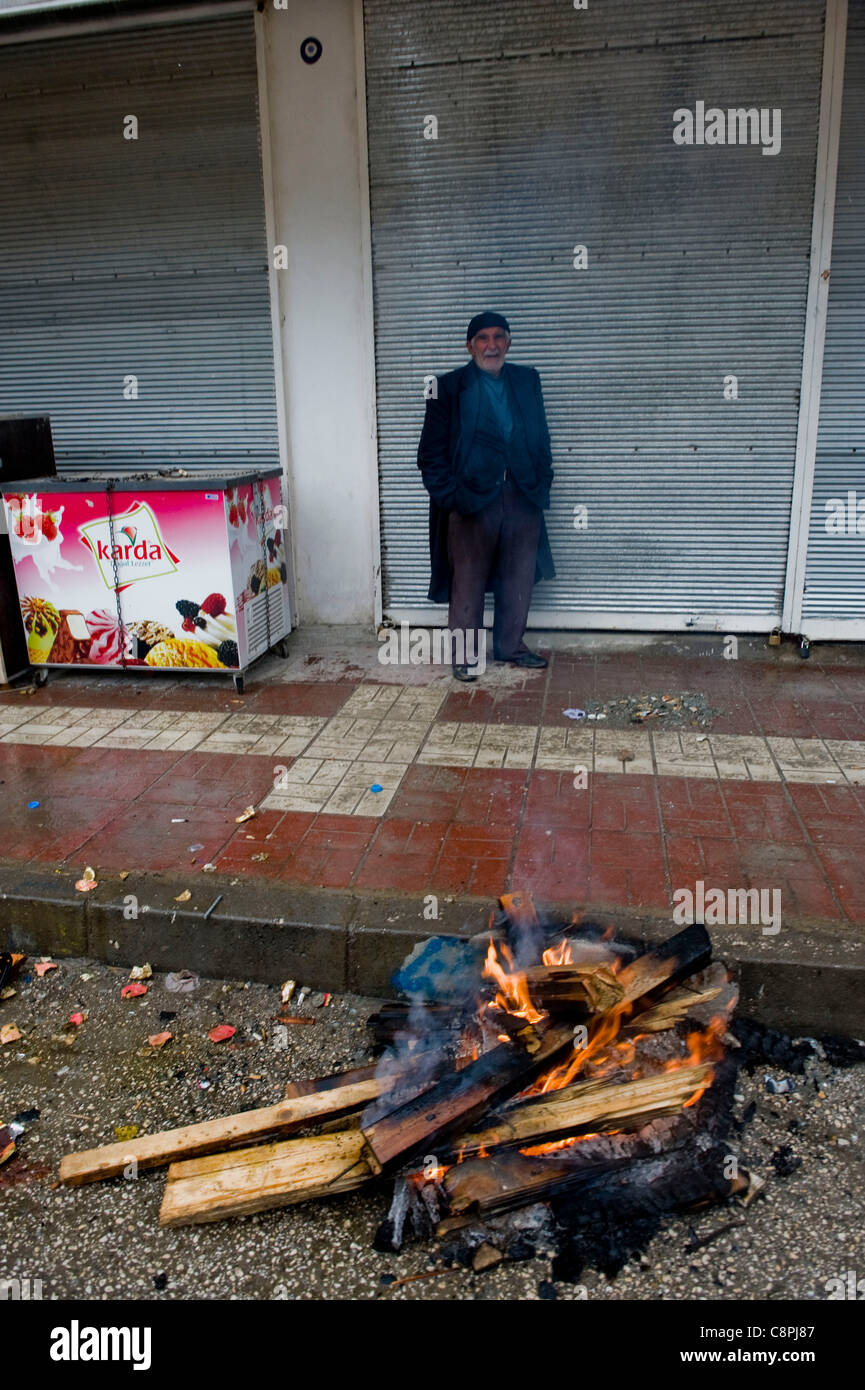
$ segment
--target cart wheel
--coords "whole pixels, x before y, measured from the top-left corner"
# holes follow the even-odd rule
[[[242,695],[244,692],[244,677],[243,673],[238,673],[233,676],[234,686],[237,694]]]
[[[799,653],[801,659],[810,659],[811,647],[810,640],[804,637],[800,638]]]
[[[288,638],[286,637],[277,642],[274,649],[280,658],[287,659],[290,654],[290,650]]]
[[[34,676],[34,684],[40,688],[46,685],[48,680],[48,671],[45,667],[36,669]]]

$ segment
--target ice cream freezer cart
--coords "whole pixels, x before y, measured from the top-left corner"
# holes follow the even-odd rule
[[[113,476],[80,472],[3,484],[3,500],[29,661],[46,677],[48,667],[72,667],[231,674],[239,692],[248,665],[272,648],[285,657],[291,627],[288,576],[287,513],[283,502],[281,469],[277,467],[195,474],[170,469]]]

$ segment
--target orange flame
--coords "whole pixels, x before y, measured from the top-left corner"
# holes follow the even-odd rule
[[[542,958],[544,965],[549,966],[572,964],[572,954],[570,942],[564,938],[561,942],[544,950]]]
[[[492,1004],[513,1016],[526,1019],[528,1023],[535,1024],[545,1017],[544,1013],[538,1011],[532,1003],[524,973],[515,969],[513,959],[507,946],[503,944],[501,948],[502,957],[507,968],[501,965],[494,943],[491,939],[483,971],[484,977],[493,979],[500,988]]]
[[[706,1029],[693,1031],[688,1034],[688,1054],[686,1058],[668,1062],[665,1067],[665,1071],[673,1071],[685,1066],[692,1066],[707,1062],[718,1062],[724,1054],[723,1038],[727,1027],[727,1017],[722,1015],[717,1015],[711,1019]],[[683,1108],[693,1107],[712,1083],[715,1075],[714,1067],[707,1075],[706,1079],[689,1100],[685,1102]]]
[[[595,1070],[615,1062],[625,1065],[634,1058],[634,1043],[630,1040],[624,1040],[620,1043],[615,1042],[623,1017],[630,1013],[633,1006],[629,1003],[623,1003],[602,1016],[585,1047],[575,1048],[571,1056],[551,1069],[531,1088],[522,1094],[529,1095],[543,1094],[569,1086],[579,1074],[590,1066]],[[613,1044],[618,1054],[612,1053]]]
[[[448,1170],[448,1165],[443,1165],[439,1164],[434,1168],[429,1169],[425,1168],[418,1174],[413,1175],[418,1182],[440,1182]]]
[[[523,1148],[518,1151],[523,1155],[531,1158],[574,1147],[584,1142],[600,1137],[600,1132],[593,1132]],[[610,1130],[605,1132],[607,1136],[618,1134],[620,1130]]]

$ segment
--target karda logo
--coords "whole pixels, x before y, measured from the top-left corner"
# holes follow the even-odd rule
[[[135,544],[116,544],[110,548],[100,539],[96,539],[97,555],[100,560],[109,560],[114,559],[127,561],[131,559],[159,561],[163,559],[163,551],[161,546],[157,543],[148,544],[145,540]],[[125,535],[128,528],[124,528]]]
[[[164,542],[155,515],[147,503],[136,502],[122,514],[112,518],[102,517],[79,527],[80,539],[93,555],[106,588],[120,590],[142,580],[169,575],[177,571],[179,559]]]

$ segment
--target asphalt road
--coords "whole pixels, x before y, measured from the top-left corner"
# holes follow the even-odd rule
[[[42,1299],[534,1300],[538,1298],[624,1300],[691,1299],[826,1300],[833,1280],[865,1276],[865,1185],[863,1181],[865,1066],[834,1067],[817,1055],[787,1093],[771,1094],[765,1079],[788,1080],[785,1070],[761,1065],[736,1083],[736,1116],[747,1121],[734,1141],[744,1166],[765,1180],[765,1188],[745,1211],[737,1198],[719,1207],[667,1218],[647,1245],[613,1280],[590,1268],[577,1286],[553,1281],[550,1255],[502,1264],[480,1275],[461,1268],[402,1285],[392,1281],[437,1268],[430,1246],[409,1243],[400,1255],[377,1253],[371,1242],[390,1202],[387,1187],[234,1220],[169,1231],[157,1226],[165,1172],[156,1171],[73,1189],[56,1183],[63,1153],[114,1141],[116,1127],[135,1125],[142,1134],[279,1101],[287,1081],[365,1063],[372,1055],[366,1020],[376,1002],[351,996],[334,997],[324,1008],[315,994],[290,1010],[314,1017],[314,1025],[289,1027],[287,1051],[276,1048],[274,1016],[281,1011],[276,987],[204,979],[192,994],[170,993],[161,974],[151,979],[143,998],[121,999],[129,971],[71,958],[38,979],[30,963],[14,983],[17,993],[0,1004],[0,1026],[16,1024],[22,1038],[0,1045],[0,1125],[34,1110],[12,1158],[0,1168],[0,1278],[40,1280]],[[221,1022],[238,1029],[231,1041],[213,1044],[206,1034]],[[148,1046],[147,1037],[169,1029],[174,1037],[159,1051]],[[690,1247],[732,1221],[732,1227],[707,1244]],[[75,1011],[87,1015],[77,1027],[67,1022]]]

